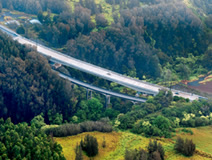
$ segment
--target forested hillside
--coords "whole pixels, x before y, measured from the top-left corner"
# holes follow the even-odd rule
[[[125,1],[117,0],[96,1],[92,0],[86,1],[80,0],[79,2],[71,1],[51,1],[47,0],[43,1],[24,1],[17,0],[2,2],[2,7],[36,14],[43,25],[38,25],[30,27],[26,26],[27,33],[33,30],[37,33],[32,38],[36,37],[43,40],[53,47],[62,48],[65,53],[72,56],[109,69],[135,77],[143,78],[145,76],[155,79],[164,75],[165,71],[169,69],[176,79],[184,79],[196,74],[204,74],[211,69],[211,64],[205,64],[204,58],[211,61],[211,49],[207,47],[211,44],[211,14],[211,1],[176,1],[154,0],[150,1],[142,0]],[[187,64],[183,66],[175,60],[179,57],[189,58],[187,59],[198,65],[194,66]],[[44,14],[44,10],[49,12]]]
[[[142,156],[147,159],[165,159],[171,157],[178,156],[182,153],[187,156],[212,157],[210,149],[204,150],[208,155],[195,150],[195,145],[192,141],[180,139],[184,145],[179,153],[175,154],[174,147],[175,136],[182,133],[186,136],[196,134],[191,130],[184,127],[200,127],[212,125],[212,100],[200,96],[199,101],[186,99],[176,96],[169,90],[162,90],[154,97],[130,89],[100,78],[62,65],[58,70],[80,80],[114,91],[148,99],[145,103],[137,103],[110,96],[110,104],[104,105],[106,96],[95,92],[86,97],[86,90],[61,78],[52,70],[47,57],[42,56],[33,48],[19,44],[4,34],[0,32],[0,159],[64,159],[61,146],[53,141],[57,140],[63,147],[63,153],[74,159],[76,154],[80,160],[90,154],[89,151],[82,152],[88,142],[77,141],[83,138],[84,132],[91,132],[100,137],[94,137],[96,149],[100,149],[93,158],[105,157],[121,159],[120,157],[127,159],[137,158]],[[0,24],[9,27],[25,37],[74,57],[123,74],[170,87],[174,84],[200,77],[208,76],[212,80],[212,19],[212,0],[68,0],[0,0]],[[148,137],[155,138],[162,142],[157,149],[157,142],[150,141],[148,148],[143,148],[147,143]],[[192,154],[185,154],[190,147],[188,143],[192,144]],[[30,19],[38,19],[41,23],[31,23]],[[90,153],[94,149],[90,147]],[[11,24],[15,20],[16,24]]]
[[[19,125],[14,125],[9,118],[4,121],[1,117],[0,122],[0,130],[1,128],[0,137],[0,158],[1,160],[12,159],[22,160],[27,159],[37,159],[44,160],[48,159],[55,160],[65,160],[65,158],[62,154],[62,147],[58,144],[54,142],[50,136],[48,137],[43,133],[38,131],[35,127],[30,127],[27,123],[17,124]]]
[[[23,12],[25,12],[31,14],[36,14],[40,11],[46,11],[48,9],[55,13],[59,13],[63,12],[64,9],[68,9],[68,7],[66,5],[64,0],[59,0],[61,1],[55,0],[21,0],[10,0],[4,1],[6,0],[2,0],[0,1],[3,8],[7,8],[11,10],[17,10]]]
[[[98,120],[104,117],[114,118],[120,113],[126,113],[131,107],[131,103],[114,98],[110,99],[114,106],[113,109],[106,109],[103,104],[105,100],[99,94],[93,93],[96,98],[86,100],[86,94],[84,89],[73,87],[71,83],[60,78],[56,73],[52,71],[47,59],[42,56],[32,49],[26,46],[22,46],[5,35],[0,32],[0,80],[0,117],[5,119],[9,117],[11,118],[13,123],[25,122],[29,122],[36,116],[42,114],[46,124],[61,124],[64,122],[73,122],[77,123],[89,120]],[[73,118],[74,114],[76,118]]]
[[[52,72],[47,60],[43,57],[34,51],[29,48],[20,45],[14,42],[4,35],[0,33],[0,80],[0,117],[6,118],[10,116],[14,123],[25,121],[29,122],[34,116],[39,114],[44,113],[47,121],[52,117],[53,117],[57,114],[63,114],[65,120],[69,115],[73,113],[75,109],[71,98],[74,97],[74,93],[71,88],[70,84],[59,78],[59,76]],[[49,111],[48,117],[46,116]]]
[[[206,14],[208,14],[206,15],[212,14],[212,2],[211,4],[210,0],[203,0],[205,1],[197,0],[191,0],[191,3],[197,8],[195,9],[201,13],[201,11]]]

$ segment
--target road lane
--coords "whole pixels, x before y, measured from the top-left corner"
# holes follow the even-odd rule
[[[35,42],[25,38],[19,35],[13,31],[1,25],[0,24],[0,29],[4,32],[11,36],[15,40],[24,45],[30,45],[37,48],[37,51],[43,55],[50,57],[52,61],[57,62],[62,64],[79,70],[108,80],[111,81],[115,82],[122,85],[140,92],[143,92],[149,94],[156,95],[159,91],[161,89],[167,89],[168,91],[168,88],[138,80],[130,77],[125,76],[107,69],[82,61],[66,55],[57,51],[51,49]],[[178,96],[180,97],[187,98],[192,101],[194,100],[198,100],[201,96],[176,90],[172,90],[173,96]]]
[[[125,99],[137,102],[146,102],[146,99],[141,98],[137,97],[131,96],[124,94],[111,91],[101,88],[91,85],[87,83],[85,83],[81,81],[75,79],[69,76],[57,72],[59,75],[61,77],[68,80],[73,83],[84,87],[90,89],[101,93],[104,94],[113,96]]]

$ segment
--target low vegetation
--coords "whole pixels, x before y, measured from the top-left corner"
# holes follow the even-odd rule
[[[155,140],[152,143],[151,139],[147,147],[147,151],[143,150],[145,149],[126,150],[125,156],[125,160],[137,160],[135,159],[142,160],[164,160],[165,152],[161,144],[159,143]]]
[[[194,142],[193,144],[192,140],[187,140],[189,139],[184,140],[180,137],[177,137],[176,143],[174,147],[174,148],[177,152],[182,154],[186,156],[192,156],[194,154],[195,150],[195,147],[196,149]]]
[[[87,153],[85,154],[89,156],[87,157],[93,157],[97,155],[98,153],[98,143],[96,138],[88,134],[88,136],[87,134],[84,138],[84,140],[81,140],[80,145],[80,147],[83,148],[81,149]]]
[[[121,137],[121,133],[113,132],[108,133],[94,132],[86,132],[77,135],[66,137],[55,137],[54,140],[60,144],[62,146],[64,155],[67,160],[74,160],[76,156],[75,151],[76,146],[78,146],[80,145],[80,141],[88,134],[96,138],[99,145],[98,146],[98,155],[92,158],[95,160],[99,160],[103,159],[113,153],[116,149],[119,144],[119,141]],[[89,160],[90,158],[84,154],[83,155],[83,160]],[[106,142],[106,147],[102,147],[102,145],[100,145],[104,142],[104,138]],[[110,157],[108,160],[111,159]]]
[[[135,150],[140,151],[142,148],[146,152],[148,151],[147,147],[149,144],[150,140],[154,141],[154,139],[145,137],[138,135],[126,132],[121,132],[117,133],[115,132],[109,133],[91,132],[87,132],[74,136],[55,138],[55,141],[59,143],[63,148],[63,152],[66,159],[70,160],[74,160],[75,156],[75,148],[77,144],[79,145],[81,140],[88,134],[89,134],[97,138],[98,144],[100,144],[104,141],[104,136],[107,145],[104,149],[101,145],[99,145],[99,154],[92,159],[96,160],[104,160],[119,159],[123,160],[127,149],[130,152]],[[202,127],[198,128],[190,128],[194,132],[193,136],[188,133],[183,133],[183,132],[176,134],[185,139],[187,138],[192,140],[196,146],[196,150],[192,158],[194,160],[210,160],[212,155],[211,149],[211,145],[210,140],[211,142],[210,128],[206,127]],[[164,158],[167,160],[180,160],[178,159],[185,160],[190,159],[191,157],[187,157],[182,154],[177,153],[174,148],[177,136],[172,138],[156,138],[157,142],[161,144],[164,148],[165,154]],[[89,157],[83,154],[83,160],[89,160]],[[201,139],[202,139],[203,143],[201,143]],[[201,138],[203,136],[206,137]]]
[[[126,130],[130,129],[133,133],[140,134],[147,136],[156,136],[170,138],[174,132],[176,128],[181,127],[195,127],[211,125],[212,123],[212,105],[210,101],[197,101],[189,102],[185,99],[177,98],[173,98],[170,92],[166,91],[162,91],[153,98],[150,97],[147,102],[137,106],[135,105],[132,110],[124,114],[119,114],[116,119],[114,123],[115,126],[120,129]]]
[[[203,152],[203,156],[204,154],[208,155],[206,154],[212,155],[212,137],[211,132],[212,126],[208,126],[204,127],[190,128],[189,128],[193,133],[194,134],[180,132],[179,128],[176,132],[176,135],[179,136],[184,139],[192,139],[193,142],[196,146],[196,150],[198,150],[202,152]],[[176,139],[176,137],[173,138]]]
[[[104,119],[100,120],[102,121],[88,121],[77,124],[64,124],[60,126],[53,128],[46,128],[45,131],[46,134],[52,134],[56,137],[64,137],[74,135],[76,135],[80,133],[87,132],[97,131],[102,132],[112,132],[112,127],[109,123],[108,125],[108,121]]]

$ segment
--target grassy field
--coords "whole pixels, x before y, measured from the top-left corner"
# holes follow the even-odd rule
[[[75,155],[74,150],[76,145],[80,143],[80,141],[85,135],[89,134],[94,136],[97,138],[99,145],[99,154],[93,160],[124,160],[124,155],[126,147],[129,149],[142,148],[146,149],[150,139],[142,136],[133,134],[128,132],[115,132],[109,133],[91,132],[88,133],[84,133],[74,136],[67,137],[61,138],[55,138],[55,141],[62,145],[64,154],[67,160],[75,160]],[[174,149],[174,143],[176,136],[171,139],[156,138],[163,146],[165,150],[165,154],[166,160],[208,160],[212,159],[212,126],[207,126],[209,127],[191,128],[194,134],[192,135],[182,132],[177,132],[177,134],[184,138],[194,139],[193,140],[196,145],[197,150],[193,157],[185,157],[179,154],[175,153]],[[105,137],[106,143],[106,148],[102,148],[103,137]],[[86,160],[90,160],[84,153],[83,158]]]
[[[193,135],[182,133],[176,135],[179,135],[184,138],[192,139],[195,144],[197,149],[212,155],[212,126],[207,126],[207,127],[191,128],[191,130],[192,130],[194,134]]]
[[[79,144],[81,140],[82,139],[86,136],[85,135],[89,134],[96,137],[99,145],[99,154],[93,159],[96,160],[104,159],[104,157],[107,157],[110,153],[114,152],[117,147],[119,140],[121,136],[121,133],[111,132],[113,133],[109,133],[91,132],[87,132],[75,136],[71,136],[62,138],[55,138],[55,141],[59,143],[63,148],[63,152],[67,160],[74,160],[75,158],[75,151],[74,151],[77,144]],[[106,143],[106,147],[104,148],[102,147],[103,137],[105,137]],[[83,158],[85,160],[89,160],[89,159],[84,153]]]

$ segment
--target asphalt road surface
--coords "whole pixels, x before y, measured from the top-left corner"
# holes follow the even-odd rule
[[[156,95],[159,91],[161,89],[167,89],[167,88],[153,84],[142,81],[114,72],[110,70],[99,67],[94,65],[74,58],[66,55],[60,52],[58,52],[35,42],[25,38],[21,36],[7,28],[1,25],[0,24],[0,29],[4,32],[13,37],[13,39],[19,42],[20,44],[29,45],[36,48],[38,52],[45,56],[50,57],[52,61],[71,67],[90,74],[115,82],[119,84],[135,90],[141,92],[149,94]],[[172,90],[173,96],[177,96],[190,99],[191,101],[199,99],[201,96],[176,90]]]

